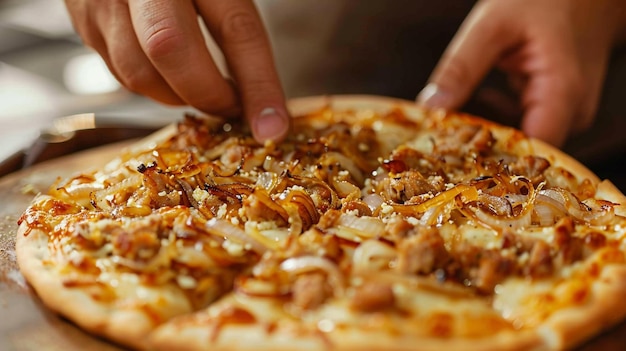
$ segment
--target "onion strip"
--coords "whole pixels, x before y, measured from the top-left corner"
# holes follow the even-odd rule
[[[395,204],[391,205],[395,211],[401,214],[409,216],[413,216],[417,214],[426,212],[429,209],[436,206],[440,206],[455,199],[460,194],[464,203],[476,200],[478,197],[478,193],[475,187],[463,184],[459,184],[459,185],[440,193],[436,196],[420,204],[414,205]]]
[[[227,239],[235,241],[244,244],[244,248],[249,249],[261,255],[267,251],[269,248],[257,240],[246,234],[244,230],[224,219],[212,218],[206,222],[205,227],[206,230],[215,235],[220,235]]]

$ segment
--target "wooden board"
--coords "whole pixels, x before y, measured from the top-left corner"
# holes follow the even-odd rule
[[[129,143],[121,143],[86,151],[43,163],[0,179],[0,350],[5,351],[118,351],[122,349],[105,341],[94,337],[84,332],[69,322],[53,314],[43,305],[26,283],[20,273],[16,263],[14,246],[18,219],[37,191],[44,192],[57,178],[101,166],[116,156]],[[600,350],[626,350],[626,321],[582,346],[579,350],[583,351]]]

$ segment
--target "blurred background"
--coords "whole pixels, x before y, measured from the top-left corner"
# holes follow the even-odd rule
[[[42,129],[48,127],[54,118],[77,113],[92,112],[136,120],[146,119],[148,125],[164,124],[181,116],[181,110],[160,105],[122,89],[109,72],[100,57],[91,50],[83,46],[73,29],[62,0],[0,0],[0,161],[32,143]]]
[[[337,0],[256,0],[272,39],[277,66],[288,97],[338,93],[378,94],[413,99],[423,86],[436,62],[474,2],[467,0],[426,1],[406,0],[383,1]],[[163,125],[179,118],[189,109],[164,106],[129,92],[120,87],[94,52],[83,46],[73,30],[62,0],[0,0],[0,160],[29,145],[55,117],[92,111],[102,116],[112,116],[153,126]],[[597,121],[593,129],[572,139],[564,149],[602,176],[611,179],[624,189],[626,184],[626,168],[622,163],[626,156],[626,50],[618,48],[615,53],[605,86]],[[520,118],[519,111],[502,102],[511,96],[502,77],[495,71],[485,81],[463,109],[515,127]]]

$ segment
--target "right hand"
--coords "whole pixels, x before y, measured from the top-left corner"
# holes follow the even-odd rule
[[[102,57],[115,77],[129,90],[170,105],[190,105],[204,112],[229,116],[237,116],[243,113],[251,127],[255,139],[261,143],[267,140],[280,141],[286,137],[289,127],[289,119],[284,96],[274,64],[270,44],[261,19],[251,0],[205,1],[153,0],[64,0],[76,30],[87,45],[95,49]],[[209,31],[223,51],[234,80],[234,85],[222,76],[208,50],[197,19],[203,20]]]

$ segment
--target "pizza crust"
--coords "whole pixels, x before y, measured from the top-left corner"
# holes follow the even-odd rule
[[[626,291],[626,265],[612,265],[604,267],[597,280],[592,283],[589,299],[584,305],[563,309],[553,314],[538,330],[544,339],[546,346],[550,349],[570,349],[576,345],[579,345],[586,340],[620,321],[626,313],[626,301],[623,296]]]
[[[441,336],[427,336],[423,330],[414,335],[403,331],[390,331],[385,323],[375,326],[366,326],[372,320],[367,316],[357,316],[358,321],[353,324],[344,322],[329,328],[321,324],[312,328],[308,321],[318,319],[310,316],[304,317],[307,321],[301,322],[288,316],[284,316],[271,307],[273,304],[262,298],[240,296],[235,294],[231,294],[219,300],[216,304],[192,314],[175,318],[156,329],[150,337],[151,348],[160,351],[172,350],[199,351],[207,350],[216,351],[256,350],[263,351],[316,350],[350,351],[366,349],[370,351],[415,351],[470,350],[495,351],[506,349],[523,351],[539,349],[544,345],[542,337],[534,330],[513,331],[508,329],[497,332],[486,326],[481,326],[482,336],[460,338]],[[216,316],[231,308],[244,308],[255,316],[257,323],[239,323],[231,321],[220,321]],[[333,314],[351,314],[355,311],[343,310],[346,306],[339,305]]]
[[[190,327],[183,324],[178,325],[174,323],[165,326],[157,331],[152,337],[153,349],[160,351],[173,350],[188,351],[200,351],[204,350],[221,351],[255,350],[264,351],[321,350],[346,351],[367,349],[369,351],[419,351],[464,350],[497,351],[501,350],[522,351],[542,349],[543,341],[539,335],[530,331],[518,333],[509,332],[478,339],[445,339],[400,337],[386,333],[369,331],[365,333],[356,329],[337,331],[316,336],[302,335],[290,330],[274,330],[270,333],[262,326],[229,326],[222,329],[218,340],[208,345],[207,340],[211,340],[210,327],[194,325]]]
[[[115,342],[141,350],[146,349],[146,337],[156,326],[153,320],[141,309],[124,308],[99,302],[80,289],[67,287],[62,283],[63,278],[52,266],[44,263],[50,259],[48,248],[48,234],[36,229],[30,230],[23,222],[18,229],[16,243],[17,261],[21,272],[36,292],[45,305],[76,323],[88,332],[104,337]],[[192,310],[185,302],[184,295],[176,299],[163,300],[164,304],[170,302],[172,310],[183,312]],[[163,305],[164,311],[167,306]]]

